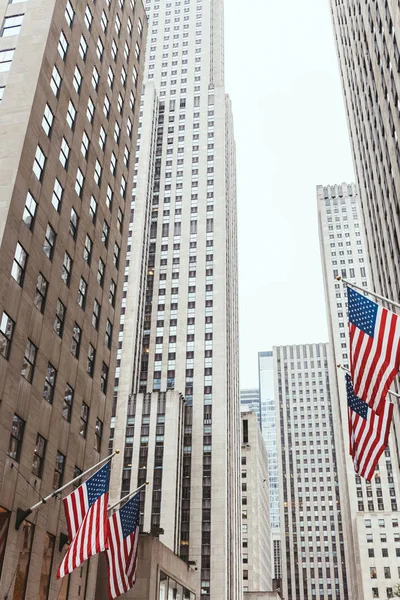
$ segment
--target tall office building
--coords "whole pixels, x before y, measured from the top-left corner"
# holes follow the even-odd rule
[[[274,382],[274,361],[272,351],[258,352],[258,362],[259,386],[262,426],[262,433],[268,456],[268,467],[270,515],[270,520],[272,536],[272,551],[274,559],[274,565],[273,578],[279,581],[282,577],[281,536],[280,527],[280,508],[278,472],[276,408]]]
[[[254,388],[252,389],[244,389],[240,390],[240,399],[241,411],[253,412],[256,414],[260,429],[261,429],[261,411],[260,396],[260,392],[258,388]]]
[[[349,367],[349,345],[347,319],[347,296],[345,287],[334,278],[339,274],[362,287],[371,288],[371,280],[359,197],[355,184],[317,186],[317,193],[320,241],[330,342],[329,369],[333,413],[335,417],[335,437],[337,449],[343,443],[343,450],[338,465],[340,487],[349,499],[342,503],[343,531],[353,552],[348,553],[348,580],[352,587],[352,597],[360,599],[379,597],[383,598],[392,597],[394,584],[398,583],[400,572],[400,538],[398,510],[398,494],[399,486],[398,467],[393,434],[389,437],[389,444],[377,467],[376,473],[370,483],[355,474],[353,465],[348,449],[347,395],[343,370],[336,369],[338,364]]]
[[[268,468],[267,454],[259,426],[256,413],[251,412],[241,412],[241,468],[242,502],[243,592],[250,592],[271,591],[273,571],[271,547],[271,531],[269,515]]]
[[[274,361],[275,389],[277,402],[279,472],[281,501],[283,597],[288,600],[311,600],[315,598],[328,598],[346,600],[351,597],[348,592],[347,577],[347,563],[342,528],[342,491],[339,486],[337,463],[338,458],[334,436],[331,399],[328,369],[327,344],[309,344],[303,345],[274,347]]]
[[[196,566],[204,600],[238,599],[242,592],[240,549],[240,412],[238,378],[238,335],[235,155],[231,108],[224,86],[223,26],[223,0],[173,0],[160,3],[156,0],[147,0],[146,7],[149,24],[144,93],[141,105],[140,139],[137,148],[131,228],[128,249],[112,427],[114,446],[125,450],[112,479],[112,495],[120,494],[122,480],[124,489],[135,489],[141,479],[129,456],[131,450],[126,444],[130,399],[137,394],[177,390],[185,399],[182,495],[180,533],[176,551],[185,560]],[[157,481],[149,474],[149,485],[141,505],[142,525],[147,514],[151,514],[149,526],[159,527],[161,542],[170,544],[161,531],[168,515],[160,516],[152,505],[163,506],[163,482],[164,456],[158,465]],[[148,425],[142,421],[135,424],[135,437]],[[148,442],[143,432],[139,452],[145,453]]]
[[[16,531],[16,510],[28,508],[107,454],[121,299],[134,165],[134,157],[139,113],[134,102],[139,105],[147,20],[141,2],[125,1],[29,0],[25,2],[0,2],[0,198],[0,420],[1,426],[0,467],[0,594],[8,598],[94,598],[97,560],[93,559],[60,582],[54,575],[60,563],[59,536],[67,531],[61,502],[56,499],[30,515]]]

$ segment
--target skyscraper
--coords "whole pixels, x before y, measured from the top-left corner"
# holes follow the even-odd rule
[[[338,465],[340,487],[347,501],[342,503],[343,533],[353,551],[348,554],[348,581],[352,586],[352,598],[390,597],[399,578],[400,558],[400,533],[398,529],[398,496],[399,484],[397,459],[393,434],[389,439],[389,444],[377,467],[376,473],[371,482],[367,482],[355,474],[348,447],[347,395],[343,371],[336,368],[338,364],[349,367],[349,345],[347,319],[347,297],[345,287],[334,278],[339,274],[361,287],[372,287],[359,197],[355,185],[344,183],[340,185],[317,186],[317,191],[320,241],[330,342],[329,363],[329,376],[335,427],[335,439],[338,456],[340,444],[344,445]]]
[[[183,559],[196,565],[204,600],[237,599],[242,592],[240,550],[240,483],[239,479],[240,427],[238,376],[238,336],[235,150],[230,102],[224,89],[223,0],[174,0],[163,2],[148,0],[146,4],[149,26],[145,77],[146,87],[141,106],[140,138],[137,149],[131,226],[123,304],[113,419],[113,445],[126,449],[114,474],[112,489],[115,495],[120,494],[121,480],[133,490],[138,484],[140,474],[132,467],[126,442],[129,398],[138,393],[165,392],[174,389],[186,397],[180,537],[177,551]],[[152,487],[152,476],[142,506],[142,518],[147,513],[145,503],[163,502],[162,477],[157,477],[158,487]],[[163,528],[163,521],[152,511],[153,524]],[[145,423],[135,423],[135,435],[139,435]],[[146,453],[145,438],[138,449]],[[167,457],[158,466],[160,475]],[[161,532],[159,540],[168,543]]]
[[[26,518],[17,532],[15,525],[17,508],[27,509],[107,454],[116,354],[134,164],[131,146],[136,144],[139,103],[147,20],[141,2],[123,1],[34,0],[25,2],[10,1],[0,3],[0,265],[0,422],[1,426],[0,471],[0,595],[18,600],[26,597],[39,598],[94,597],[96,558],[59,583],[54,574],[60,563],[59,535],[66,532],[61,503],[56,499]]]
[[[240,390],[240,397],[241,411],[247,411],[256,413],[260,429],[261,429],[261,416],[260,393],[259,388],[255,388],[251,389],[244,389]]]
[[[281,498],[283,597],[288,600],[310,600],[316,598],[349,599],[347,579],[347,559],[342,529],[342,492],[339,486],[337,463],[337,453],[334,435],[332,409],[328,370],[327,343],[274,347],[274,369],[277,404],[279,475]]]

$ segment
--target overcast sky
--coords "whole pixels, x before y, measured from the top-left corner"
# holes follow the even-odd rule
[[[354,181],[354,176],[328,0],[253,0],[247,3],[242,0],[225,0],[225,44],[226,88],[232,99],[237,153],[239,251],[241,388],[258,386],[257,351],[270,349],[275,345],[327,341],[327,330],[318,237],[315,185]]]

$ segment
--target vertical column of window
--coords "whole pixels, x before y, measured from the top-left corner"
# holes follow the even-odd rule
[[[165,406],[166,393],[160,392],[158,396],[155,444],[154,470],[153,477],[153,490],[151,516],[151,529],[157,530],[160,525],[160,516],[162,496],[163,461],[164,449]]]
[[[125,438],[123,470],[121,495],[129,493],[130,489],[132,469],[133,446],[134,440],[135,421],[136,403],[136,397],[134,396],[129,398],[128,405],[126,428]]]
[[[151,398],[150,392],[143,395],[143,402],[142,417],[140,435],[139,460],[138,478],[137,483],[138,487],[144,484],[147,479],[147,465],[148,457],[149,435],[150,416]],[[143,525],[145,502],[145,494],[140,494],[140,527],[142,531]]]
[[[192,438],[192,406],[185,405],[184,428],[184,442],[183,465],[182,495],[181,526],[180,557],[187,562],[189,559],[189,545],[190,523],[190,501],[191,479]]]

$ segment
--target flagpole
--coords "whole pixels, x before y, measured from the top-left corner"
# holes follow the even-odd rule
[[[336,280],[341,281],[346,285],[347,285],[361,291],[362,292],[371,295],[380,300],[386,302],[399,309],[400,309],[400,304],[393,301],[376,293],[355,284],[345,279],[341,276],[340,275],[336,277]]]
[[[17,509],[15,528],[18,530],[23,521],[35,510],[45,503],[49,500],[57,496],[61,492],[69,486],[78,481],[83,477],[98,467],[111,460],[115,455],[119,454],[120,450],[115,450],[112,454],[103,459],[91,467],[50,494],[42,499],[27,510]]]
[[[146,482],[133,491],[128,494],[119,500],[111,506],[108,509],[109,512],[115,508],[117,506],[123,502],[128,500],[129,499],[139,491],[150,483],[147,480]]]
[[[349,374],[351,374],[350,370],[343,366],[344,365],[339,364],[338,363],[337,368],[343,369],[342,370]],[[389,389],[388,392],[390,394],[396,397],[396,398],[400,398],[400,394],[397,393]]]

